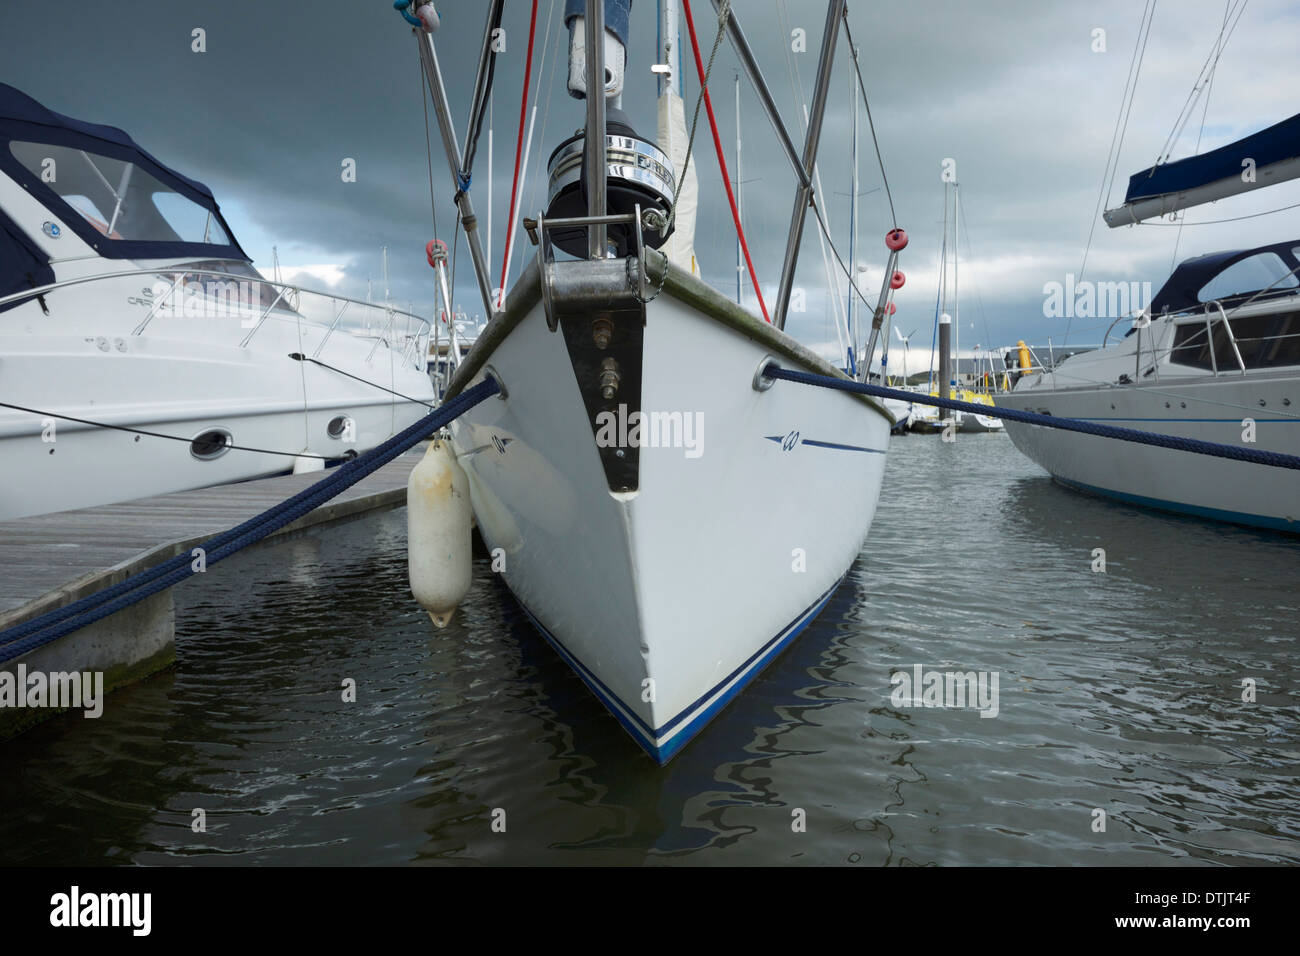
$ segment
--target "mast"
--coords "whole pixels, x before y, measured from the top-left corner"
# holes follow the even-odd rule
[[[953,182],[954,243],[953,264],[953,312],[955,340],[954,347],[955,352],[954,365],[954,378],[951,384],[955,387],[960,376],[960,328],[959,293],[959,183]]]
[[[432,34],[417,28],[416,35],[422,64],[444,146],[444,151],[453,182],[456,187],[455,200],[470,251],[475,275],[486,311],[490,316],[494,311],[490,279],[467,181],[463,181],[460,153],[450,108]],[[484,60],[490,53],[490,30],[485,34],[484,51],[481,55],[479,79],[476,83],[475,103],[480,102],[477,87],[486,84]],[[487,23],[498,22],[503,0],[491,0]],[[467,143],[467,150],[473,137]]]
[[[758,96],[759,101],[801,185],[807,186],[811,179],[811,174],[800,160],[790,135],[782,120],[766,83],[741,28],[736,11],[732,7],[727,18],[727,28],[734,50]],[[711,0],[715,11],[721,13],[721,0]]]
[[[606,164],[606,120],[604,46],[604,0],[587,0],[584,16],[586,69],[586,122],[584,138],[584,161],[586,176],[588,203],[587,215],[594,218],[606,216],[607,169]],[[588,259],[604,259],[608,256],[607,229],[605,223],[595,223],[588,227]]]
[[[857,266],[856,243],[858,218],[857,203],[859,188],[858,142],[858,86],[851,75],[851,83],[853,95],[852,152],[852,180],[850,202],[849,275],[850,286],[848,300],[846,319],[850,352],[850,374],[856,376],[852,351],[857,342],[854,323],[856,290],[856,270]],[[864,371],[864,380],[869,380],[870,371],[868,367]],[[856,59],[856,49],[851,51]],[[886,350],[888,340],[886,335]],[[884,370],[882,361],[882,376]],[[866,361],[870,362],[871,356]]]
[[[936,291],[935,326],[932,336],[932,346],[929,363],[929,388],[936,388],[935,366],[938,355],[936,348],[936,339],[940,314],[947,308],[946,291],[947,244],[947,185],[944,189],[944,197],[943,228],[941,240],[941,254],[939,268],[939,278]]]
[[[657,10],[658,48],[659,64],[651,68],[658,78],[658,96],[668,92],[681,96],[681,56],[678,27],[677,4],[676,0],[657,0]]]

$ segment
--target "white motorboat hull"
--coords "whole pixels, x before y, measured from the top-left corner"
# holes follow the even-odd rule
[[[648,412],[680,412],[703,425],[696,457],[679,447],[641,447],[637,491],[611,492],[562,334],[548,331],[533,266],[510,298],[533,300],[494,320],[480,339],[478,362],[471,361],[452,385],[453,392],[482,380],[486,362],[505,385],[508,397],[480,404],[452,425],[454,445],[468,476],[478,528],[489,548],[505,554],[504,580],[540,630],[630,734],[661,764],[672,757],[815,617],[859,553],[877,505],[891,420],[881,405],[860,397],[781,381],[765,392],[753,388],[755,370],[769,353],[785,366],[834,375],[828,365],[676,269],[663,293],[646,308],[640,408]],[[730,324],[716,318],[730,307]],[[772,343],[789,344],[784,356]]]
[[[249,321],[232,315],[185,316],[183,309],[160,309],[141,334],[135,332],[150,304],[127,304],[153,279],[116,275],[47,293],[48,317],[34,300],[0,314],[3,401],[35,412],[0,406],[0,459],[5,462],[6,481],[0,491],[0,520],[94,506],[282,473],[293,468],[296,454],[339,459],[363,452],[427,414],[434,391],[421,356],[399,355],[389,344],[311,322],[284,310],[273,311],[245,347]],[[231,444],[273,453],[229,449],[212,458],[195,457],[189,442],[214,428],[227,432]],[[324,340],[320,359],[334,368],[290,359],[290,352],[311,356]],[[177,440],[123,431],[127,428],[182,438]]]
[[[1059,481],[1077,489],[1139,505],[1206,518],[1300,533],[1300,472],[1012,422],[1005,423],[1015,446]],[[1064,389],[1028,388],[999,396],[999,405],[1135,429],[1300,456],[1300,419],[1290,412],[1300,400],[1300,378],[1294,373],[1258,372],[1176,381],[1168,376],[1150,386]],[[1243,445],[1246,417],[1255,421],[1255,444]]]

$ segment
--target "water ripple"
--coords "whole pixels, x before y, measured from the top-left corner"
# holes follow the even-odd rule
[[[536,633],[482,558],[469,597],[449,628],[436,632],[406,592],[404,514],[397,512],[273,544],[227,561],[177,591],[178,662],[174,669],[112,696],[101,720],[60,717],[5,745],[9,771],[0,781],[0,862],[91,864],[629,863],[634,864],[1279,864],[1300,862],[1300,806],[1296,806],[1298,694],[1294,647],[1300,550],[1295,540],[1138,511],[1064,491],[1018,455],[1004,436],[961,436],[955,446],[919,435],[894,441],[876,527],[848,578],[804,636],[667,768],[655,768]],[[892,673],[924,669],[997,672],[1000,712],[991,720],[970,709],[896,708],[890,698]],[[1094,548],[1106,549],[1106,573],[1091,571]],[[1256,681],[1256,701],[1242,700],[1245,678]],[[355,702],[344,702],[345,681],[355,681]],[[206,830],[195,832],[195,810],[206,814]]]

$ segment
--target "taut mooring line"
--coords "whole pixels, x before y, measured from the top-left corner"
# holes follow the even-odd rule
[[[762,373],[769,378],[908,402],[917,403],[1028,424],[1060,429],[1120,440],[1287,469],[1300,470],[1300,457],[1290,455],[1095,423],[1078,419],[1059,417],[995,406],[971,403],[788,369],[769,364]]]
[[[325,503],[491,396],[500,393],[500,384],[489,377],[370,451],[340,466],[329,476],[237,526],[208,539],[200,546],[204,553],[204,567],[221,560],[262,539]],[[194,568],[189,551],[95,593],[0,632],[0,663],[5,663],[142,600],[198,573]]]

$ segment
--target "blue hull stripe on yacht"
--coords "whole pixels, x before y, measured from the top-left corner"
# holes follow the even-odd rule
[[[856,451],[870,453],[885,454],[885,450],[873,448],[802,438],[795,443],[800,444],[837,450]],[[764,436],[769,440],[780,444],[784,442],[788,436]]]
[[[644,749],[661,764],[666,763],[765,668],[820,612],[843,580],[843,575],[838,580],[784,628],[744,662],[675,716],[656,729],[652,728],[630,708],[555,637],[516,595],[516,600],[537,629],[612,714]],[[680,729],[673,729],[716,695],[715,699]],[[673,739],[661,743],[669,734]],[[734,679],[735,685],[727,687]]]
[[[1300,522],[1267,516],[1205,507],[1126,493],[1070,480],[1054,475],[1055,479],[1064,485],[1082,491],[1141,506],[1225,522],[1248,525],[1300,534]]]
[[[885,449],[880,449],[849,445],[808,439],[803,439],[802,444],[838,450],[847,450],[881,454],[885,453]]]

